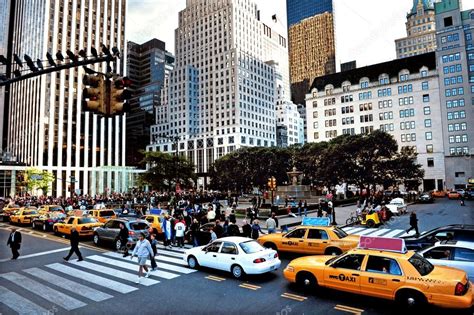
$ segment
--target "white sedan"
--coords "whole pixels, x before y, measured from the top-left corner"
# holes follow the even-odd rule
[[[235,278],[240,278],[245,274],[262,274],[276,270],[280,267],[281,263],[278,257],[278,253],[274,250],[265,248],[252,239],[243,237],[224,237],[216,240],[208,245],[197,247],[190,249],[185,252],[184,259],[190,268],[196,268],[200,266],[222,270],[231,272]]]

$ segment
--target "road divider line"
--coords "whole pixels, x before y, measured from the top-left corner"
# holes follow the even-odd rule
[[[207,279],[219,282],[226,280],[225,278],[215,277],[217,276],[208,275],[210,276],[204,277]]]
[[[255,291],[261,288],[260,286],[252,285],[247,283],[243,283],[238,286],[240,287],[253,290]]]
[[[351,313],[355,314],[359,314],[359,315],[364,312],[364,310],[348,306],[342,305],[337,305],[333,308],[342,311]]]
[[[305,301],[308,298],[306,297],[297,295],[289,293],[286,292],[286,293],[281,294],[281,298],[282,297],[294,300],[301,302]]]

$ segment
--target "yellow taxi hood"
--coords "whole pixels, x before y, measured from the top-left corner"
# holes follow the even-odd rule
[[[302,257],[292,260],[289,265],[294,266],[294,265],[303,266],[307,266],[316,267],[325,266],[325,263],[332,258],[336,257],[334,256],[327,256],[320,255],[316,256],[310,256]]]
[[[360,236],[358,235],[349,235],[347,236],[340,240],[351,242],[354,242],[358,244],[360,240]]]
[[[258,238],[258,242],[262,244],[265,242],[273,240],[281,239],[283,237],[284,233],[273,233],[269,234],[263,235]]]

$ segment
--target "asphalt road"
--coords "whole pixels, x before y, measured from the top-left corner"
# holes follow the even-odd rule
[[[21,310],[25,311],[32,307],[40,307],[41,313],[54,314],[108,314],[112,313],[129,314],[224,314],[358,314],[400,314],[401,312],[393,302],[324,289],[313,292],[305,292],[287,283],[282,274],[282,270],[294,256],[281,255],[282,268],[275,272],[261,276],[248,277],[242,281],[233,279],[230,274],[207,269],[186,273],[175,271],[182,267],[179,263],[181,252],[177,249],[173,251],[158,250],[164,260],[157,261],[160,270],[175,274],[173,278],[166,278],[155,276],[150,277],[152,283],[148,286],[136,284],[132,281],[128,281],[126,277],[135,277],[137,271],[126,268],[136,267],[136,261],[132,262],[108,256],[112,248],[94,248],[90,242],[83,242],[81,250],[91,268],[72,259],[67,264],[61,260],[68,250],[68,240],[48,234],[44,237],[42,232],[29,233],[30,229],[22,228],[23,240],[20,259],[16,261],[9,261],[10,251],[5,245],[0,246],[0,314],[18,314],[14,305],[21,305]],[[417,212],[423,230],[450,223],[474,223],[473,202],[469,203],[464,207],[460,207],[458,201],[438,200],[432,205],[414,205],[409,207],[409,211],[413,209]],[[429,314],[473,314],[473,310],[459,312],[428,307],[424,313]],[[407,228],[408,216],[396,217],[390,224],[394,228]],[[9,231],[5,225],[0,225],[0,239],[6,243]],[[58,278],[51,283],[41,279],[38,275],[46,272]],[[103,272],[102,268],[108,268],[121,273],[109,274]],[[58,272],[65,268],[73,268],[71,273]],[[100,261],[114,258],[112,262],[104,263]],[[119,288],[129,293],[118,292]],[[78,289],[73,284],[81,284]]]

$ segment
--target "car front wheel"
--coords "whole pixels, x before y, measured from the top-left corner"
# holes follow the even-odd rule
[[[35,222],[33,222],[32,225],[32,229],[36,229],[37,227]]]
[[[316,278],[310,273],[308,272],[301,272],[296,275],[296,284],[305,289],[315,289],[317,286],[317,282]]]
[[[196,258],[193,256],[189,256],[187,262],[188,262],[188,266],[193,269],[199,268],[198,267],[199,265]]]
[[[93,243],[97,246],[99,245],[100,241],[100,240],[99,236],[96,232],[93,237]]]
[[[115,248],[118,252],[122,247],[122,243],[120,239],[117,239],[115,242]]]

